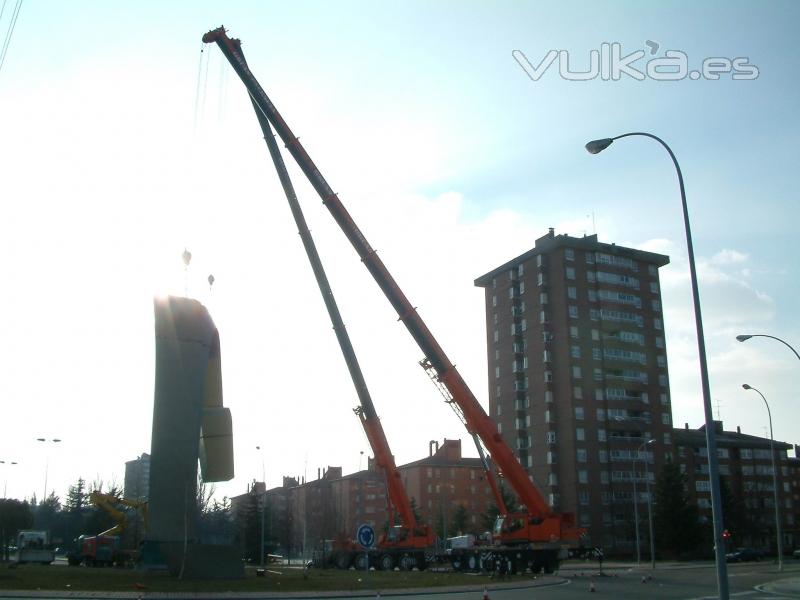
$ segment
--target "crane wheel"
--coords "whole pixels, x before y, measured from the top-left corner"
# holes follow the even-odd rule
[[[384,554],[380,556],[378,563],[378,568],[383,571],[391,571],[394,567],[394,557],[390,554]],[[406,559],[404,557],[401,561]]]
[[[350,567],[351,561],[351,556],[348,554],[343,552],[338,555],[335,560],[335,564],[338,569],[342,570],[346,570]]]

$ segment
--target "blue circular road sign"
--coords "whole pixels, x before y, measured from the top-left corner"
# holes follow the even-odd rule
[[[362,546],[366,548],[370,548],[374,545],[375,541],[375,533],[373,527],[367,524],[363,524],[358,527],[357,534],[357,540]]]

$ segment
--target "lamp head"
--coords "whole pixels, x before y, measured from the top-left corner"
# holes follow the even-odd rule
[[[746,384],[742,384],[743,389],[747,390],[754,389],[751,386],[745,383]]]
[[[614,140],[611,138],[602,138],[604,139],[599,139],[588,142],[585,146],[586,150],[591,154],[597,154],[612,144]]]
[[[753,336],[751,335],[737,335],[736,337],[737,341],[742,342],[743,342],[751,338]]]

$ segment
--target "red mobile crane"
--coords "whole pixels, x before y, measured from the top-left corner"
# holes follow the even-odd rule
[[[406,570],[414,568],[424,569],[427,561],[426,554],[433,551],[435,536],[430,526],[418,523],[373,402],[316,247],[297,199],[295,191],[268,120],[253,99],[253,106],[296,224],[359,399],[360,405],[354,410],[360,421],[374,455],[376,464],[385,477],[387,488],[387,501],[389,512],[389,530],[378,538],[376,546],[367,553],[351,540],[343,539],[333,540],[332,548],[322,554],[327,558],[325,562],[343,570],[353,565],[363,570],[366,560],[384,570],[391,570],[396,566]],[[230,40],[242,62],[246,63],[238,40]],[[401,523],[395,523],[397,515]]]
[[[228,38],[224,28],[220,27],[205,34],[202,42],[217,44],[245,85],[257,110],[274,128],[373,277],[424,354],[424,358],[420,363],[439,386],[446,399],[461,417],[469,433],[480,438],[504,478],[512,486],[525,510],[511,512],[505,505],[493,477],[489,477],[500,513],[494,527],[491,544],[485,547],[458,549],[453,558],[454,564],[468,565],[470,569],[491,567],[497,559],[509,560],[512,571],[529,567],[535,572],[543,569],[547,572],[554,570],[567,551],[567,547],[576,545],[584,532],[575,527],[573,515],[554,513],[499,433],[494,424],[391,275],[308,154],[251,72],[241,52],[240,42]]]

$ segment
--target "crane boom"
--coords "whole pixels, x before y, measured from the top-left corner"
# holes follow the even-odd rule
[[[468,431],[478,435],[506,480],[510,483],[531,516],[539,519],[553,516],[551,509],[499,433],[496,427],[415,309],[404,294],[322,174],[249,69],[246,62],[221,26],[203,35],[204,43],[216,43],[239,76],[259,109],[267,117],[341,229],[385,295],[435,371],[438,378],[446,387],[463,413]]]
[[[424,529],[423,535],[432,543],[433,535],[428,527],[420,528],[415,516],[406,490],[375,408],[356,355],[310,231],[307,225],[289,175],[269,123],[252,95],[251,100],[266,143],[283,188],[332,324],[333,328],[359,399],[360,406],[354,411],[359,418],[374,454],[376,463],[385,475],[390,509],[390,525],[394,525],[394,511],[398,512],[402,525],[413,531]],[[230,41],[244,64],[247,64],[237,39]]]

